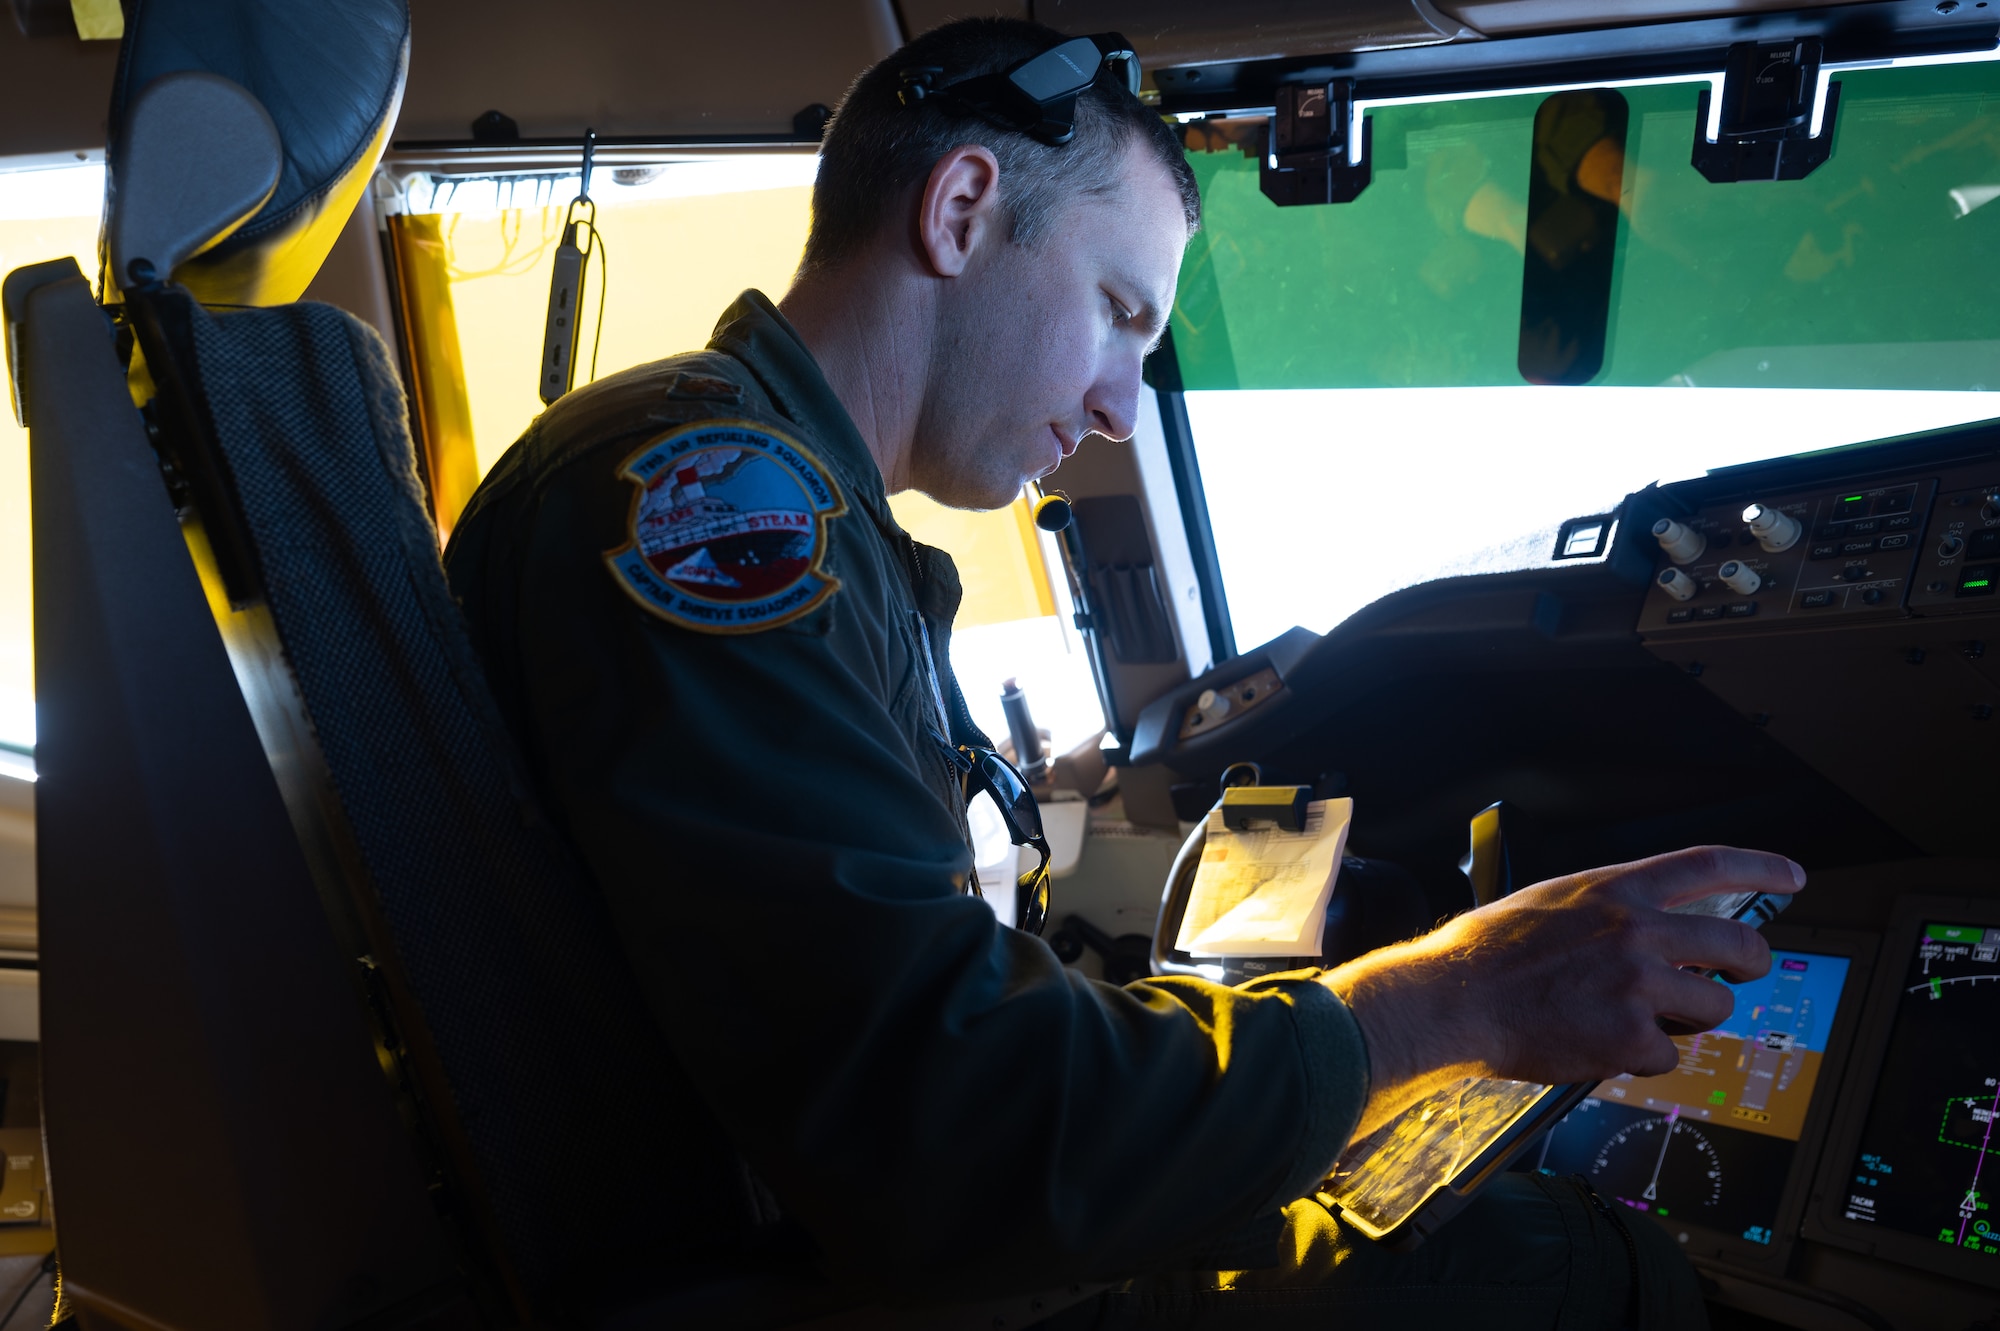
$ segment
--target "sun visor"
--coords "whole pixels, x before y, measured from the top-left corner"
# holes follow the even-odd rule
[[[282,143],[282,167],[272,195],[247,221],[179,266],[171,276],[205,305],[267,306],[295,301],[305,291],[360,199],[388,141],[400,103],[408,61],[410,17],[404,0],[325,0],[306,6],[291,0],[136,0],[128,15],[109,116],[107,188],[115,200],[134,141],[126,129],[129,111],[149,85],[164,75],[186,72],[215,74],[247,89],[265,109]]]

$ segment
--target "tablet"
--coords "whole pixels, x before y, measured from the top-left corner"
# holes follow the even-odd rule
[[[1990,1287],[2000,1287],[2000,1106],[2000,902],[1907,896],[1900,901],[1884,947],[1868,1015],[1814,1193],[1804,1232],[1811,1238]]]
[[[1682,1060],[1672,1072],[1652,1077],[1623,1076],[1600,1083],[1522,1159],[1524,1166],[1557,1175],[1583,1175],[1606,1201],[1665,1226],[1688,1252],[1758,1269],[1781,1270],[1799,1228],[1876,947],[1874,935],[1776,925],[1763,930],[1772,950],[1772,969],[1761,979],[1732,985],[1736,1007],[1730,1018],[1712,1031],[1675,1038]]]
[[[1465,1078],[1426,1097],[1366,1137],[1351,1143],[1314,1196],[1353,1229],[1392,1248],[1410,1248],[1437,1231],[1494,1177],[1516,1162],[1542,1135],[1590,1096],[1596,1083],[1550,1086],[1493,1079]],[[1675,912],[1737,919],[1761,928],[1786,907],[1790,896],[1744,892],[1715,895],[1674,908]]]

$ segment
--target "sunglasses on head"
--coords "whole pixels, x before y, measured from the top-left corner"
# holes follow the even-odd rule
[[[1028,783],[1014,766],[994,750],[977,746],[951,745],[938,736],[960,773],[966,799],[983,792],[991,796],[1014,845],[1033,847],[1039,856],[1039,866],[1018,876],[1015,928],[1038,937],[1045,927],[1050,903],[1050,850],[1044,834],[1037,804]]]
[[[1141,67],[1129,41],[1115,32],[1069,39],[1040,55],[1021,61],[1003,72],[967,78],[941,87],[936,85],[944,70],[933,65],[907,68],[900,75],[899,99],[905,107],[929,99],[975,114],[1000,127],[1023,133],[1053,146],[1067,143],[1073,137],[1076,101],[1099,78],[1107,75],[1134,96],[1140,91]]]

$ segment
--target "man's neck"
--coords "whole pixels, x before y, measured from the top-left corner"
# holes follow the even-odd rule
[[[890,494],[909,488],[912,448],[929,368],[933,319],[921,285],[864,257],[830,272],[815,273],[794,283],[778,307],[799,334],[874,457]]]

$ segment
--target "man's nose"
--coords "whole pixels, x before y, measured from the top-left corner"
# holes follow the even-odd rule
[[[1090,430],[1114,440],[1125,440],[1135,431],[1138,397],[1142,387],[1141,363],[1136,357],[1127,361],[1123,357],[1115,367],[1107,367],[1107,373],[1099,375],[1084,402]]]

